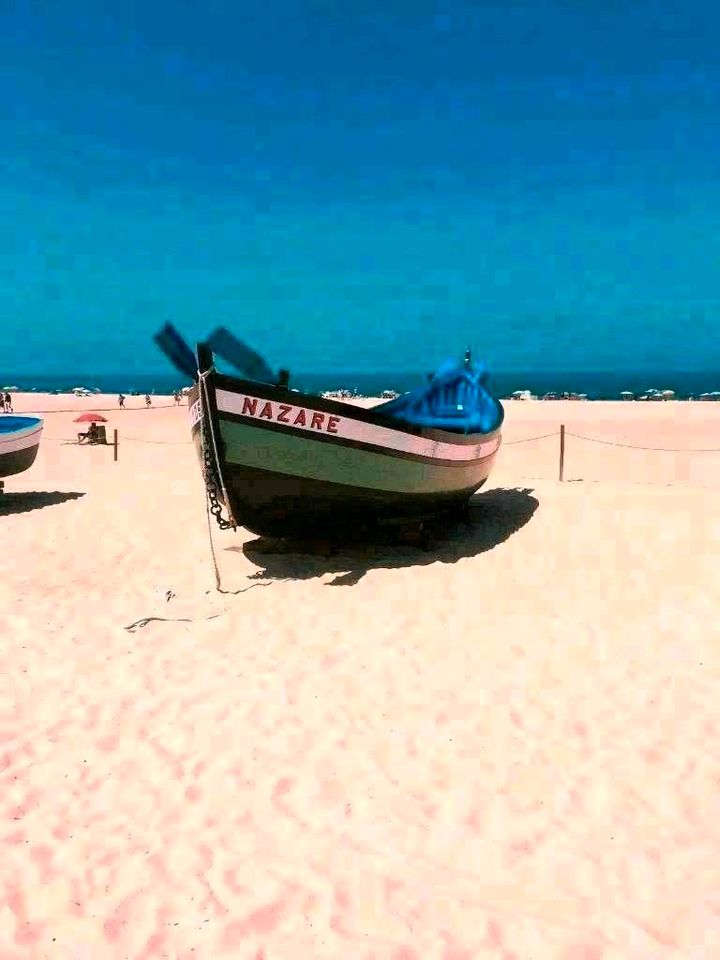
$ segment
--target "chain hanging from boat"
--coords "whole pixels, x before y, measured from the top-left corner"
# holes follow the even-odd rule
[[[218,496],[218,489],[215,479],[210,448],[207,438],[205,424],[205,412],[210,410],[207,404],[207,389],[203,377],[201,377],[200,386],[201,415],[200,422],[202,459],[203,476],[210,510],[221,530],[236,529],[235,523],[230,519],[225,519],[222,515],[222,508]]]
[[[206,492],[210,506],[210,511],[215,518],[218,525],[221,530],[234,529],[234,524],[222,516],[222,508],[217,495],[217,487],[212,472],[212,465],[209,447],[206,441],[205,436],[204,429],[202,429],[202,450],[203,470]]]

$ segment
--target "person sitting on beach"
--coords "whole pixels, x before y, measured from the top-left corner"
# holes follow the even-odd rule
[[[145,394],[145,399],[146,407],[150,408],[151,404],[151,399],[149,394]]]
[[[82,443],[84,439],[89,441],[87,442],[93,443],[97,437],[98,431],[96,422],[90,422],[87,433],[78,433],[78,443]]]
[[[125,397],[121,392],[118,397],[118,403],[120,408],[124,409],[125,401]]]
[[[5,404],[4,395],[0,393],[0,412],[5,412]]]
[[[4,396],[4,402],[5,412],[9,413],[13,413],[12,403],[12,399],[10,393],[6,392]]]

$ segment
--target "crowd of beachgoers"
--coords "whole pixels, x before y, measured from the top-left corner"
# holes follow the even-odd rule
[[[624,401],[675,401],[680,400],[695,401],[720,401],[720,391],[704,392],[697,395],[690,394],[682,397],[672,390],[650,389],[640,393],[629,391],[621,391],[617,399]],[[540,395],[533,394],[531,390],[517,390],[505,399],[526,400],[541,400],[545,401],[564,400],[589,400],[588,394],[571,392],[550,392]]]
[[[528,389],[518,389],[500,398],[505,400],[538,401],[566,401],[611,400],[653,402],[674,401],[687,401],[720,402],[720,390],[683,395],[673,390],[652,388],[641,392],[621,391],[615,396],[595,397],[587,393],[567,391],[553,391],[538,393]],[[368,399],[368,395],[355,389],[341,388],[321,392],[323,397],[341,400]],[[76,397],[91,397],[102,392],[97,388],[77,387],[70,390],[53,390],[50,395],[72,395]],[[152,397],[156,395],[156,391],[125,390],[118,394],[122,397]],[[0,388],[0,412],[10,412],[7,398],[11,396],[4,388]],[[177,403],[189,393],[189,387],[180,387],[170,393]],[[379,399],[387,400],[396,398],[399,394],[396,389],[385,389],[379,393]],[[15,386],[11,388],[13,392],[19,392],[20,388]],[[33,388],[29,388],[27,392],[38,392]]]

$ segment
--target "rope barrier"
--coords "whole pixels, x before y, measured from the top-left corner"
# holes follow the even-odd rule
[[[158,445],[193,445],[193,440],[177,441],[167,441],[147,439],[143,438],[126,437],[122,436],[122,442],[133,442]]]
[[[107,408],[94,407],[92,412],[116,412],[120,413],[125,410],[136,412],[144,410],[166,409],[179,406],[174,404],[158,404],[149,406],[127,407],[121,408],[117,406]],[[10,415],[18,416],[58,414],[64,414],[79,413],[84,412],[76,408],[70,409],[36,410],[30,410],[16,411]]]
[[[507,441],[503,440],[502,447],[515,444],[528,443],[560,435],[558,430],[554,432],[534,437],[520,439],[520,440]]]
[[[566,435],[578,439],[590,442],[630,449],[634,449],[657,452],[692,453],[720,453],[720,448],[708,448],[704,449],[694,448],[658,448],[639,445],[629,444],[605,440],[598,438],[588,437],[572,433],[568,431]]]
[[[131,442],[159,445],[193,445],[193,440],[177,441],[167,441],[121,436],[122,443]],[[109,440],[105,443],[95,444],[87,443],[79,444],[77,439],[72,437],[64,438],[51,438],[43,437],[41,444],[54,443],[88,446],[112,446],[112,441]]]
[[[589,442],[629,449],[657,452],[686,453],[692,454],[697,453],[720,453],[720,448],[659,448],[633,444],[629,444],[576,434],[567,431],[565,436]],[[194,440],[172,441],[156,440],[145,438],[121,436],[122,443],[131,442],[154,445],[188,446],[193,444]],[[533,442],[559,436],[559,431],[551,433],[517,440],[503,441],[502,447]],[[76,438],[51,438],[43,437],[42,444],[50,443],[77,444]],[[92,444],[82,444],[88,446]]]

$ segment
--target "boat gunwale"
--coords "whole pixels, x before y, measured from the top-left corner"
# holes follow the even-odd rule
[[[230,376],[213,370],[210,377],[214,393],[218,389],[224,389],[234,393],[254,395],[266,400],[287,401],[294,405],[311,407],[323,412],[357,420],[361,422],[394,430],[424,439],[458,445],[477,445],[479,437],[488,442],[501,432],[505,414],[504,408],[499,403],[502,416],[500,422],[492,431],[463,434],[436,428],[423,427],[408,423],[374,410],[288,388]]]
[[[15,437],[34,430],[43,428],[44,424],[43,418],[16,414],[4,414],[0,419],[0,427],[4,427],[9,421],[23,421],[23,425],[11,427],[10,429],[0,429],[0,439],[7,437]]]

